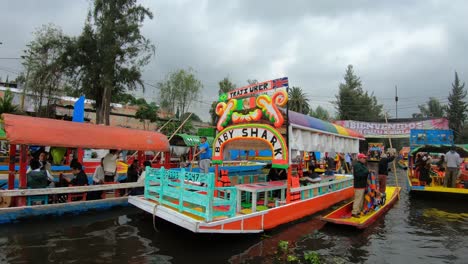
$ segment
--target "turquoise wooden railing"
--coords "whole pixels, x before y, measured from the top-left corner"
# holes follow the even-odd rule
[[[186,212],[200,217],[209,223],[214,218],[222,216],[233,217],[236,212],[236,191],[235,187],[215,187],[215,175],[212,173],[205,174],[186,171],[183,169],[179,171],[174,170],[158,169],[147,167],[145,181],[145,198],[156,201],[160,204],[169,206],[175,208],[180,212]],[[214,196],[217,193],[229,194],[222,197]]]
[[[291,188],[291,192],[300,192],[301,200],[307,199],[322,195],[327,193],[336,191],[347,188],[353,186],[353,176],[337,176],[335,180],[312,184],[295,188]]]

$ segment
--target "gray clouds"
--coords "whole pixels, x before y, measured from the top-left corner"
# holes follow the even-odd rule
[[[395,85],[399,86],[399,117],[408,116],[417,111],[417,105],[427,101],[430,95],[445,102],[456,69],[462,80],[466,80],[467,68],[465,49],[468,43],[466,14],[468,3],[464,1],[355,1],[224,1],[155,1],[148,0],[140,2],[151,9],[156,18],[144,22],[143,33],[157,46],[156,55],[145,69],[144,78],[151,85],[161,80],[170,72],[180,68],[193,67],[206,88],[199,102],[193,105],[193,111],[208,121],[209,102],[216,98],[217,82],[228,75],[237,86],[245,85],[247,79],[265,80],[286,76],[290,78],[290,85],[302,87],[309,96],[313,107],[321,105],[331,110],[333,106],[329,102],[333,100],[348,64],[353,64],[357,75],[362,78],[364,89],[374,93],[393,116],[395,111],[393,99]],[[4,45],[0,46],[0,57],[18,57],[28,41],[32,39],[31,32],[42,24],[53,23],[61,26],[66,34],[75,35],[81,32],[90,2],[86,1],[8,1],[7,11],[0,19],[3,25],[0,29]],[[18,62],[0,60],[0,67],[22,69]],[[157,93],[148,85],[145,97],[156,99]],[[7,76],[3,70],[0,75]]]

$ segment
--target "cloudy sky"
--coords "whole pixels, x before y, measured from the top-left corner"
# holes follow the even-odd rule
[[[332,102],[342,80],[347,64],[353,64],[356,73],[362,80],[364,89],[375,94],[379,101],[391,115],[395,116],[395,84],[399,93],[398,117],[408,117],[417,110],[417,105],[426,102],[429,97],[435,97],[445,104],[456,70],[462,80],[468,80],[468,21],[467,17],[468,1],[423,0],[419,1],[331,1],[253,1],[177,0],[155,1],[139,1],[154,13],[154,19],[145,21],[142,32],[157,46],[156,54],[150,64],[145,67],[144,81],[153,85],[162,80],[172,71],[182,68],[192,67],[204,85],[204,91],[200,99],[192,105],[192,110],[207,121],[210,102],[217,98],[218,81],[227,76],[239,87],[247,84],[246,79],[267,80],[287,76],[291,86],[299,86],[306,92],[313,108],[322,105],[333,112]],[[2,4],[0,35],[0,76],[12,78],[23,69],[19,61],[11,58],[19,58],[28,42],[32,40],[32,32],[43,24],[52,23],[61,27],[67,35],[78,35],[81,31],[91,2],[87,0],[8,0]],[[148,85],[144,97],[157,101],[157,90]]]

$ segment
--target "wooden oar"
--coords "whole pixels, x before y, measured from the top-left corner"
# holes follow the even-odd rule
[[[393,163],[393,166],[395,178],[395,183],[397,187],[399,187],[397,175],[396,166],[395,162],[396,158],[395,158],[392,163]],[[393,149],[392,141],[390,135],[389,136],[389,143],[391,148]],[[384,114],[385,118],[386,124],[388,124],[387,115],[386,113]],[[398,193],[398,199],[399,197],[399,191]]]
[[[188,116],[183,122],[172,134],[168,139],[169,142],[176,134],[184,125],[186,123],[193,113],[190,113]],[[152,162],[154,162],[157,158],[161,152],[158,152],[151,161]]]

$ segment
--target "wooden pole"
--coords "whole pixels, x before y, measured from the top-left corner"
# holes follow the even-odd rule
[[[190,113],[188,116],[183,122],[172,134],[168,140],[169,142],[176,134],[185,124],[189,119],[193,113]],[[161,152],[158,152],[152,160],[151,162],[154,162]]]
[[[399,186],[398,181],[396,167],[395,160],[397,159],[394,159],[392,163],[393,163],[393,166],[395,178],[395,183],[397,187]],[[393,148],[392,141],[390,136],[389,135],[389,140],[390,148],[394,149]],[[385,118],[386,124],[388,124],[387,115],[385,112]]]
[[[163,125],[162,127],[158,128],[157,132],[161,132],[162,129],[168,124],[172,121],[174,120],[172,118],[170,119],[164,124]],[[130,158],[136,157],[138,155],[138,151],[134,152],[131,156],[129,156],[126,161],[128,164],[128,160],[130,160]]]
[[[16,145],[14,144],[10,144],[9,155],[9,165],[8,184],[8,188],[9,190],[14,189],[15,174],[16,156]]]

